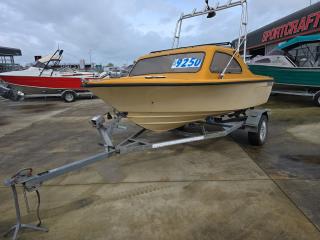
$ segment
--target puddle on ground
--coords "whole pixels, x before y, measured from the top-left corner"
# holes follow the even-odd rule
[[[33,113],[46,112],[52,110],[55,106],[56,108],[56,104],[40,104],[38,105],[20,105],[15,109],[22,111],[24,113]]]
[[[59,216],[64,215],[70,212],[78,210],[86,207],[101,199],[101,197],[96,195],[91,195],[91,196],[73,201],[71,202],[69,202],[61,206],[54,208],[41,210],[41,212],[44,218],[50,218]]]
[[[299,178],[320,179],[320,159],[319,155],[298,155],[300,154],[293,155],[287,154],[289,155],[279,155],[278,159],[272,163],[272,168],[268,170],[270,175],[274,178]]]
[[[285,155],[280,157],[282,158],[280,159],[287,159],[292,161],[297,162],[308,164],[316,164],[320,165],[320,156],[316,155]]]

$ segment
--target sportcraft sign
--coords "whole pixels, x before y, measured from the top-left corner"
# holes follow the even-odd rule
[[[303,33],[311,32],[315,32],[320,26],[319,24],[320,22],[320,11],[318,11],[302,17],[299,19],[294,20],[268,30],[263,33],[261,42],[263,43],[267,43],[271,41],[281,40],[283,38],[287,38],[296,34]]]

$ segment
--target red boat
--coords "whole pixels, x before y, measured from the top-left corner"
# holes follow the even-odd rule
[[[82,80],[86,78],[95,78],[99,77],[95,73],[89,72],[81,72],[72,70],[60,69],[60,70],[56,68],[62,58],[63,50],[57,50],[54,54],[38,59],[34,65],[25,70],[0,73],[0,95],[13,100],[17,100],[22,98],[52,96],[61,97],[67,102],[73,102],[78,96],[92,96],[91,92],[81,87]]]

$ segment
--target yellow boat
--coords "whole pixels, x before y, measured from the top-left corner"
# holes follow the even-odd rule
[[[254,75],[248,68],[238,53],[233,48],[215,45],[202,45],[189,47],[153,52],[138,59],[128,77],[97,80],[92,79],[84,83],[84,87],[120,112],[126,112],[128,119],[146,129],[154,131],[166,131],[180,127],[190,123],[203,120],[210,116],[216,116],[239,111],[257,106],[267,102],[272,89],[273,79],[269,77]]]

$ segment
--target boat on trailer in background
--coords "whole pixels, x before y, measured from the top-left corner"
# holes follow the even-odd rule
[[[24,70],[0,73],[0,96],[14,100],[19,100],[24,98],[47,97],[60,97],[67,102],[73,102],[77,97],[84,96],[92,96],[92,93],[86,89],[82,88],[81,83],[84,78],[96,78],[100,76],[94,72],[83,72],[65,68],[59,69],[58,66],[62,58],[63,50],[57,49],[54,54],[46,56],[37,60],[32,66]]]
[[[320,106],[320,34],[315,35],[305,36],[299,36],[288,41],[280,44],[269,54],[265,56],[258,56],[249,61],[248,64],[251,71],[256,74],[270,76],[274,78],[275,82],[272,93],[312,97],[314,102],[318,106]]]

